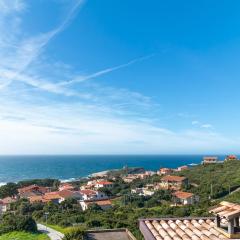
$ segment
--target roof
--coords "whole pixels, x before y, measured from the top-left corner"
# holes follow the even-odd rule
[[[74,186],[72,184],[68,183],[64,183],[60,184],[59,188],[68,189],[74,189]]]
[[[18,191],[20,193],[33,190],[39,187],[35,184],[33,185],[32,185],[25,187],[19,188]]]
[[[35,191],[28,191],[26,192],[22,192],[21,195],[22,198],[29,198],[33,196],[40,196],[43,194],[41,192]]]
[[[2,199],[2,202],[5,204],[9,204],[15,202],[16,202],[16,200],[10,197],[5,197],[7,198]]]
[[[235,155],[229,155],[228,154],[227,159],[237,159],[237,156]]]
[[[217,160],[219,158],[215,156],[207,156],[202,159],[207,160]]]
[[[173,169],[169,168],[160,168],[160,171],[173,171]]]
[[[210,212],[211,213],[218,216],[222,218],[228,219],[229,220],[240,216],[240,204],[228,203],[230,202],[223,201],[217,206],[211,209]]]
[[[186,177],[174,176],[168,175],[166,176],[165,176],[160,180],[167,181],[182,182],[183,181],[187,178]]]
[[[107,185],[114,184],[112,182],[108,181],[100,181],[95,184]]]
[[[149,240],[207,240],[213,240],[228,239],[213,227],[215,227],[214,218],[160,218],[158,219],[144,219],[140,220],[140,229],[145,238]]]
[[[44,199],[48,200],[52,200],[61,199],[61,196],[57,193],[59,192],[49,192],[51,193],[47,193],[44,195]]]
[[[89,195],[95,195],[96,193],[96,191],[88,189],[86,189],[78,191],[82,194]]]
[[[19,188],[18,191],[21,195],[22,194],[28,192],[37,191],[43,193],[44,193],[48,192],[49,188],[36,185],[35,183],[34,185],[26,186],[28,187]]]
[[[75,194],[76,193],[68,190],[63,190],[56,193],[63,198],[70,198],[74,196]]]
[[[192,193],[180,191],[176,191],[178,192],[175,192],[171,195],[175,196],[180,199],[186,199],[191,197],[195,194]]]
[[[85,201],[85,202],[87,205],[96,204],[100,206],[112,205],[112,202],[109,200],[101,200],[99,201]]]
[[[103,229],[101,230],[91,230],[87,231],[86,235],[87,235],[86,239],[89,240],[136,240],[134,236],[126,229],[110,229],[112,230],[107,229]]]
[[[31,196],[33,197],[29,197],[31,198],[29,199],[31,203],[36,202],[44,202],[44,200],[45,200],[43,196]]]

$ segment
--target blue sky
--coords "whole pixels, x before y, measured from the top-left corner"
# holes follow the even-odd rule
[[[182,1],[172,0],[168,1],[156,0],[143,1],[130,0],[42,0],[32,1],[22,0],[0,0],[0,154],[138,154],[217,153],[239,153],[240,146],[239,129],[239,104],[240,74],[239,70],[240,54],[240,2],[236,0],[229,1],[223,0]]]

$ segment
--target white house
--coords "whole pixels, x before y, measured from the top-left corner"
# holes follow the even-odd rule
[[[198,202],[199,202],[199,197],[193,194],[193,193],[178,191],[177,191],[172,194],[174,203],[176,204],[187,205],[192,205]]]
[[[112,204],[110,200],[101,200],[99,201],[81,201],[79,202],[81,206],[83,211],[86,211],[89,207],[90,206],[94,204],[97,204],[102,210],[106,210],[112,208]]]
[[[87,189],[85,190],[80,190],[79,192],[81,195],[81,199],[85,201],[94,201],[108,199],[108,196],[104,193],[99,191],[89,190],[91,189]]]
[[[114,182],[104,181],[98,181],[97,183],[96,181],[95,188],[98,189],[103,188],[112,189],[114,184],[112,183]]]

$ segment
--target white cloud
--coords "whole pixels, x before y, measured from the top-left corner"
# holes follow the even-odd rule
[[[25,5],[24,1],[20,0],[0,0],[0,13],[4,14],[8,14],[14,12],[19,12],[25,9]]]
[[[192,125],[199,125],[201,123],[198,121],[192,121]]]
[[[201,127],[204,128],[209,129],[214,127],[210,124],[202,124]]]
[[[136,59],[124,64],[81,76],[78,72],[74,72],[74,67],[63,63],[49,61],[48,55],[43,61],[42,55],[47,44],[66,28],[82,5],[83,1],[76,1],[62,23],[55,29],[32,36],[25,35],[21,17],[30,2],[13,0],[0,0],[0,52],[1,56],[0,64],[0,154],[76,153],[185,153],[209,150],[220,150],[225,146],[239,147],[239,141],[226,138],[216,133],[204,130],[200,128],[210,128],[208,124],[204,124],[193,120],[192,125],[200,126],[198,131],[173,131],[169,128],[163,128],[157,117],[152,117],[157,107],[152,99],[137,92],[94,83],[87,81],[121,69],[148,58],[151,56]],[[180,117],[189,119],[194,117],[187,114],[179,114]],[[46,66],[50,68],[51,74],[46,71]]]

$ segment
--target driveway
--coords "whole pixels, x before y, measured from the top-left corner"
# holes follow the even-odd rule
[[[47,227],[46,226],[41,224],[37,224],[38,230],[43,233],[47,234],[51,240],[62,240],[64,236],[65,235],[51,228]]]

